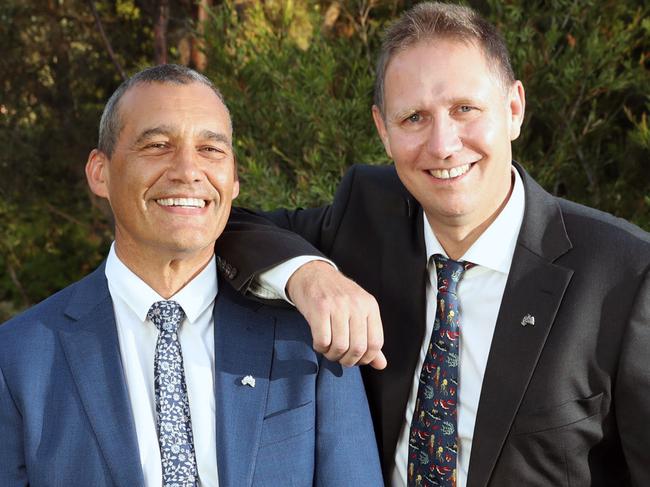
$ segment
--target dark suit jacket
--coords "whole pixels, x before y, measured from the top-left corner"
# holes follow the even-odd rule
[[[344,369],[321,358],[312,350],[309,329],[297,312],[270,308],[240,297],[227,283],[221,282],[214,308],[216,437],[219,483],[222,487],[263,486],[292,487],[317,485],[335,487],[381,484],[380,469],[370,417],[358,369]],[[137,439],[123,373],[113,308],[102,266],[92,274],[0,327],[0,487],[67,487],[138,487],[144,485]],[[255,377],[255,388],[241,383],[246,374]]]
[[[468,486],[650,486],[650,240],[648,234],[624,221],[598,211],[551,196],[517,165],[525,186],[525,214],[499,314],[483,382],[468,473]],[[345,176],[331,206],[317,209],[275,212],[270,216],[275,223],[298,233],[336,262],[341,270],[378,298],[384,327],[388,369],[379,372],[367,367],[362,371],[370,403],[386,480],[393,467],[395,450],[420,346],[424,339],[426,262],[422,209],[400,182],[393,167],[354,166]],[[308,247],[281,231],[271,240],[269,227],[242,224],[242,212],[230,223],[231,233],[220,239],[219,254],[238,271],[233,283],[244,290],[251,275],[298,253],[311,253]],[[257,253],[240,244],[247,229],[251,245],[262,245]],[[535,317],[535,326],[522,326],[522,318],[529,314]]]

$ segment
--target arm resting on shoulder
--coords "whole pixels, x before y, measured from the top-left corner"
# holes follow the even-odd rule
[[[333,245],[352,190],[355,171],[353,167],[345,176],[337,192],[334,205],[314,209],[280,210],[264,214],[256,214],[248,210],[234,209],[224,233],[217,242],[216,253],[239,270],[232,284],[241,291],[257,290],[256,296],[269,298],[288,297],[307,320],[312,331],[314,349],[332,360],[336,360],[347,366],[369,364],[380,369],[386,367],[386,360],[380,350],[383,344],[383,332],[378,305],[375,298],[326,262],[312,261],[299,267],[280,288],[260,293],[271,285],[259,282],[259,274],[296,257],[308,255],[320,257],[329,253]]]
[[[336,193],[335,204],[318,208],[289,210],[281,209],[265,213],[252,211],[240,208],[233,208],[226,228],[217,241],[216,254],[238,269],[238,274],[232,283],[237,289],[245,291],[250,280],[259,273],[295,257],[304,255],[327,256],[332,247],[345,212],[353,185],[355,167],[345,175]]]

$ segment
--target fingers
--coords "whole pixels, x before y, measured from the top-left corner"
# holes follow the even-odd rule
[[[386,368],[387,364],[387,360],[383,353],[384,352],[379,351],[379,352],[375,357],[369,364],[372,367],[378,370],[382,370]]]
[[[385,356],[381,351],[384,341],[383,328],[378,306],[374,306],[367,318],[367,350],[357,363],[360,365],[370,364],[374,368],[380,370],[386,367],[387,363]]]
[[[346,366],[371,364],[375,368],[380,369],[386,367],[386,357],[380,352],[383,345],[383,330],[378,305],[375,298],[330,265],[322,262],[311,262],[298,269],[290,279],[287,286],[291,297],[297,308],[305,317],[311,329],[314,349],[332,361],[337,361]]]
[[[339,317],[331,322],[331,332],[332,340],[329,348],[321,352],[331,361],[338,361],[343,365],[349,367],[356,365],[369,365],[378,370],[384,369],[387,365],[387,361],[381,350],[383,343],[383,330],[378,310],[375,317],[358,320],[354,313],[350,313],[349,318],[345,312],[343,317]]]
[[[334,351],[341,354],[338,360],[342,365],[349,367],[356,365],[364,355],[367,349],[368,332],[367,327],[367,318],[354,311],[350,313],[346,313],[347,316],[341,320],[338,330],[332,329],[333,338],[337,336],[340,332],[341,338],[334,338],[332,344],[332,349],[336,345],[338,345]]]
[[[314,350],[326,356],[330,349],[332,341],[332,329],[329,315],[324,312],[316,310],[316,311],[303,313],[311,329]]]

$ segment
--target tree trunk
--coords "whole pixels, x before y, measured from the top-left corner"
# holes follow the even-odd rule
[[[204,37],[205,33],[205,24],[208,19],[208,10],[213,6],[213,0],[200,0],[197,5],[197,28],[196,26],[197,36],[193,37],[191,56],[191,62],[193,67],[197,70],[201,72],[205,71],[208,61],[205,51],[205,41]]]
[[[169,0],[158,0],[155,5],[154,34],[154,61],[156,65],[165,64],[167,63],[167,32],[168,28],[170,7],[169,4]]]

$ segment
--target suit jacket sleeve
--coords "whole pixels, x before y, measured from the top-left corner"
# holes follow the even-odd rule
[[[383,484],[376,442],[366,397],[358,368],[345,368],[338,364],[334,364],[321,358],[317,383],[317,432],[315,475],[314,485],[319,487],[366,486],[379,486]]]
[[[4,487],[15,487],[28,485],[26,468],[24,459],[24,455],[22,427],[22,421],[20,413],[13,399],[1,367],[0,370],[0,465],[0,485]]]
[[[615,393],[616,415],[623,449],[630,473],[633,486],[650,486],[650,419],[650,360],[648,359],[650,351],[650,270],[646,269],[645,278],[638,291],[628,324],[628,328],[622,349]]]
[[[357,167],[352,167],[343,179],[337,191],[333,205],[313,209],[279,210],[265,213],[252,211],[234,207],[224,233],[217,240],[216,251],[217,255],[239,270],[231,283],[235,288],[243,292],[247,291],[252,278],[261,272],[294,257],[305,255],[327,256],[332,246],[345,211],[346,204],[349,199]]]

